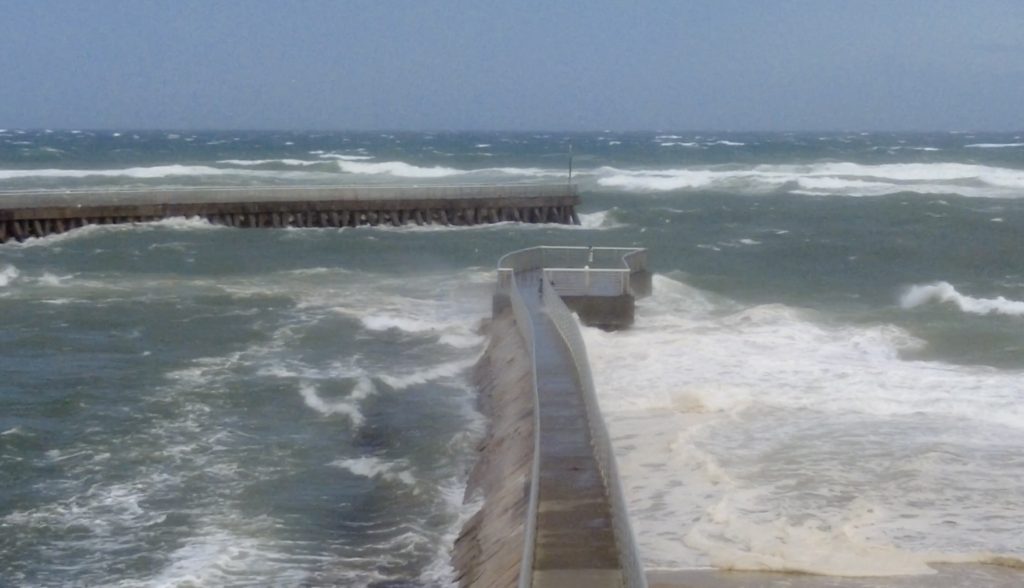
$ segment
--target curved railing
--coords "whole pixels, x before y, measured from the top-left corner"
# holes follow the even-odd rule
[[[539,491],[540,463],[540,419],[535,347],[532,321],[530,313],[515,281],[515,272],[510,272],[508,293],[516,324],[524,340],[530,362],[532,389],[534,442],[526,520],[524,526],[524,543],[519,576],[519,588],[529,588],[532,584],[532,566],[534,558]]]
[[[646,249],[606,247],[558,247],[540,246],[512,252],[501,257],[498,264],[498,293],[508,293],[514,272],[543,269],[547,280],[561,296],[584,295],[607,296],[632,293],[634,276],[647,271],[647,254]]]
[[[646,271],[646,251],[632,248],[560,247],[536,247],[512,252],[502,257],[498,264],[498,293],[508,295],[519,329],[525,340],[532,364],[534,404],[534,455],[524,538],[524,549],[519,578],[519,588],[531,587],[539,496],[540,432],[539,400],[533,327],[530,313],[517,285],[517,274],[530,271],[541,271],[543,280],[552,285],[558,296],[543,296],[542,305],[570,352],[583,395],[594,453],[608,492],[614,533],[625,585],[630,588],[646,588],[647,584],[634,533],[630,523],[624,495],[609,435],[600,409],[582,336],[573,314],[561,299],[561,295],[615,295],[631,293],[630,276]],[[581,288],[577,276],[589,275]]]

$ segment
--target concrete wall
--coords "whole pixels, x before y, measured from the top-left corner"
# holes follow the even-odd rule
[[[409,224],[473,225],[501,222],[555,223],[568,224],[579,223],[574,206],[580,201],[574,186],[494,186],[354,188],[298,188],[171,190],[90,192],[81,191],[0,193],[0,242],[57,234],[86,225],[145,222],[178,216],[205,218],[212,223],[244,228],[398,226]]]
[[[529,356],[510,309],[497,313],[488,328],[490,344],[474,370],[474,380],[480,394],[480,409],[489,419],[488,431],[479,448],[479,458],[470,476],[466,494],[466,499],[483,498],[483,506],[466,524],[455,543],[452,561],[460,586],[510,588],[518,585],[524,547],[524,533],[529,497],[529,487],[534,455],[533,375]]]

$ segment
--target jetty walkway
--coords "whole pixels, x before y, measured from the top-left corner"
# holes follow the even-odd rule
[[[411,224],[469,225],[505,222],[580,224],[575,209],[580,200],[575,184],[553,184],[469,185],[449,186],[302,186],[141,189],[0,191],[0,243],[61,233],[87,225],[150,222],[172,217],[200,217],[212,223],[244,228],[396,226]]]
[[[533,417],[522,427],[502,425],[501,431],[532,431],[532,447],[524,452],[508,439],[491,439],[488,445],[521,455],[517,462],[528,461],[528,468],[492,472],[492,477],[505,476],[505,485],[522,491],[511,498],[504,487],[485,497],[484,520],[488,509],[512,512],[522,519],[514,521],[515,527],[499,531],[478,528],[489,523],[473,521],[457,542],[455,562],[463,586],[496,585],[542,588],[585,588],[640,587],[647,586],[631,528],[609,438],[597,401],[585,347],[572,310],[576,310],[584,322],[612,329],[630,325],[633,319],[633,299],[650,292],[650,275],[646,267],[646,250],[639,249],[567,247],[539,247],[508,254],[500,260],[494,308],[495,322],[514,321],[529,367],[529,385],[493,392],[497,395],[529,396],[530,411],[518,410]],[[501,513],[490,517],[492,526],[509,526],[509,517]],[[486,462],[507,468],[507,460],[490,454]],[[505,541],[475,541],[471,535],[511,538]],[[501,357],[497,363],[499,372],[515,361]],[[492,332],[492,344],[508,333]]]

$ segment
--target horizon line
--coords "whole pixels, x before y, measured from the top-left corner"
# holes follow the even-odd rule
[[[240,132],[263,133],[375,133],[462,134],[485,133],[532,134],[540,133],[579,134],[619,133],[624,134],[665,133],[698,133],[751,134],[755,133],[774,134],[848,134],[857,133],[880,134],[888,133],[929,134],[942,133],[946,134],[999,133],[1003,134],[1024,133],[1024,128],[1007,130],[979,129],[783,129],[695,129],[673,128],[641,129],[499,129],[411,129],[379,128],[261,128],[223,127],[79,127],[13,127],[0,127],[0,132],[111,132],[154,132],[223,133]]]

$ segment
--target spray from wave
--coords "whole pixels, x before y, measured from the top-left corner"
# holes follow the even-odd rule
[[[2,269],[0,269],[0,287],[6,287],[20,275],[20,271],[13,265],[7,265]]]

